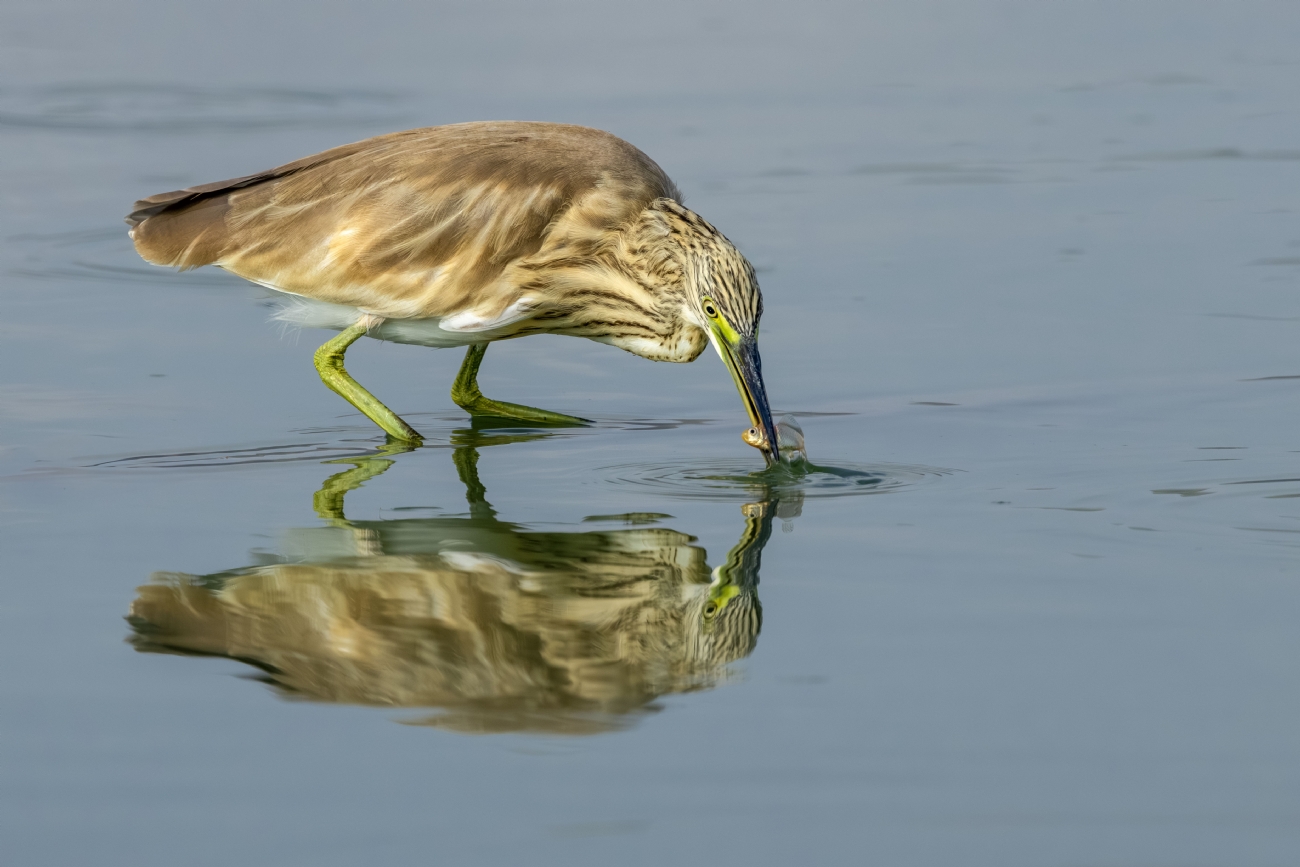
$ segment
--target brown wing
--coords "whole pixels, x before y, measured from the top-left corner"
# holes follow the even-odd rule
[[[670,179],[647,155],[613,135],[589,128],[545,123],[485,122],[420,129],[395,133],[340,147],[258,174],[142,199],[128,218],[136,248],[147,261],[188,269],[211,263],[273,288],[399,318],[442,316],[472,308],[497,311],[513,303],[511,267],[574,239],[627,225],[655,198],[680,198]]]

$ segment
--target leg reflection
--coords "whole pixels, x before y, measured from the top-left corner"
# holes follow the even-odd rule
[[[326,463],[341,464],[354,464],[353,468],[330,476],[313,496],[313,508],[320,518],[338,526],[348,526],[343,510],[344,498],[346,494],[388,470],[395,463],[390,457],[414,450],[419,445],[397,441],[391,441],[371,455],[336,459]]]

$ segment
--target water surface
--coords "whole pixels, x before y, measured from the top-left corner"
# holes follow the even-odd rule
[[[720,4],[478,4],[96,5],[72,1],[0,9],[0,261],[6,304],[0,352],[0,587],[0,832],[6,864],[823,863],[1043,865],[1294,864],[1300,855],[1300,567],[1300,232],[1293,199],[1300,173],[1295,14],[1287,4]],[[487,118],[550,119],[608,128],[646,149],[757,266],[765,295],[763,362],[774,407],[799,417],[812,466],[774,478],[739,437],[748,421],[721,364],[658,365],[579,339],[535,338],[494,346],[482,368],[485,393],[598,420],[589,429],[547,430],[469,424],[447,397],[458,353],[367,342],[349,352],[349,370],[429,437],[420,450],[397,450],[318,382],[309,355],[327,335],[269,324],[263,291],[215,270],[179,274],[145,265],[132,253],[120,216],[142,195],[251,172],[393,128]]]

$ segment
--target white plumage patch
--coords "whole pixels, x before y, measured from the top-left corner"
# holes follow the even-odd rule
[[[274,300],[278,307],[271,319],[297,327],[326,329],[340,331],[350,327],[369,314],[358,308],[298,296],[276,293]],[[369,336],[386,341],[440,348],[463,346],[481,342],[487,335],[480,331],[446,331],[437,318],[422,319],[395,319],[384,320],[370,330]]]
[[[472,332],[479,333],[503,327],[527,318],[532,311],[532,306],[522,299],[508,306],[502,313],[494,317],[487,317],[476,311],[470,310],[457,313],[442,319],[439,326],[444,330],[454,332]]]

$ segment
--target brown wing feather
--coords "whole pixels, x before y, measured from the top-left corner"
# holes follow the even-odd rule
[[[567,249],[578,255],[598,237],[633,221],[655,198],[681,198],[671,181],[642,151],[608,133],[581,127],[539,123],[506,122],[458,124],[396,133],[341,147],[258,174],[141,199],[128,221],[139,253],[151,262],[188,268],[213,263],[254,281],[286,291],[401,318],[446,315],[468,309],[501,310],[518,298],[516,272],[538,256],[553,257]]]
[[[174,210],[213,196],[256,184],[288,173],[289,165],[257,174],[200,185],[175,191],[156,194],[135,202],[133,211],[125,217],[125,223],[134,228],[149,218],[169,209]]]

